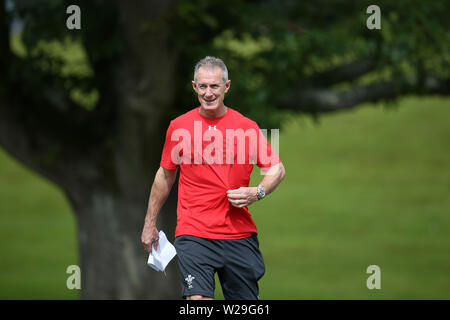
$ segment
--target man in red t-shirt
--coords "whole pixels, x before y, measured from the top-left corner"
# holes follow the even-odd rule
[[[257,238],[257,229],[248,210],[248,206],[264,197],[275,189],[285,176],[285,169],[278,156],[267,141],[257,124],[236,111],[224,105],[224,97],[230,86],[227,68],[221,59],[207,56],[196,64],[194,72],[193,88],[198,96],[200,106],[171,121],[167,132],[159,170],[157,171],[150,195],[148,208],[141,240],[148,252],[158,245],[157,215],[168,195],[175,179],[178,167],[180,171],[175,242],[181,274],[182,295],[188,299],[210,299],[214,297],[214,275],[217,271],[225,299],[258,299],[258,281],[266,271]],[[255,163],[266,173],[260,184],[255,187],[249,187],[250,175]]]

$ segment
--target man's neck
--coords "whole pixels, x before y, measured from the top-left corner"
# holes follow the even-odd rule
[[[227,107],[223,105],[222,106],[217,108],[217,109],[209,111],[204,110],[201,105],[199,109],[200,114],[206,117],[211,118],[217,118],[223,116],[227,111]]]

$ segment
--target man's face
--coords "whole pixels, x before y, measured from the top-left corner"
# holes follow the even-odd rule
[[[230,86],[231,80],[229,80],[225,83],[223,83],[222,72],[221,68],[217,67],[200,67],[197,72],[197,77],[196,81],[192,81],[193,87],[198,96],[199,101],[204,111],[209,112],[213,112],[218,111],[225,105],[223,104],[225,93],[229,90]]]

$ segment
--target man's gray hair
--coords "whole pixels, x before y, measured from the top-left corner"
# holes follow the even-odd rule
[[[222,75],[223,83],[226,83],[228,80],[228,71],[226,66],[224,62],[219,58],[214,57],[210,56],[206,56],[206,57],[202,59],[195,65],[194,72],[194,80],[196,83],[198,70],[201,67],[208,67],[210,68],[217,67],[221,68],[222,72]]]

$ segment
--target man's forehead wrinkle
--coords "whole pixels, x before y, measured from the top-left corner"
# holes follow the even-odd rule
[[[221,83],[221,81],[217,81],[216,79],[210,81],[206,80],[197,81],[197,84],[202,85],[210,85],[208,86],[215,85],[220,85]]]
[[[219,84],[222,82],[222,78],[221,75],[213,74],[214,73],[210,73],[208,74],[198,74],[197,79],[197,83],[200,84],[209,84],[207,85]]]

